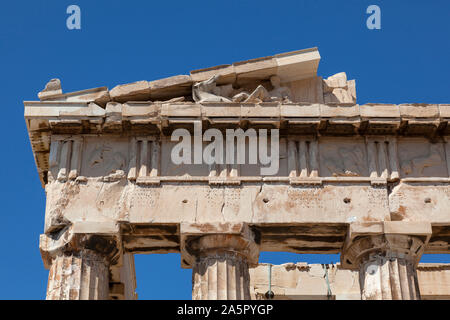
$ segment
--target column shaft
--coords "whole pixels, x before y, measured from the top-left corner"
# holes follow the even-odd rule
[[[419,300],[420,296],[418,286],[417,274],[412,260],[404,258],[393,257],[389,258],[381,256],[373,257],[367,261],[361,264],[360,274],[361,294],[363,300]]]
[[[432,232],[430,224],[390,221],[382,224],[360,225],[350,226],[350,231],[341,258],[343,265],[354,270],[359,270],[361,296],[362,300],[421,300],[416,267]]]
[[[228,223],[218,224],[182,224],[180,228],[181,232],[181,248],[182,262],[189,267],[193,268],[192,281],[192,296],[193,300],[244,300],[250,299],[250,283],[249,268],[257,265],[259,254],[259,244],[255,239],[260,239],[248,225],[243,223],[232,224]]]
[[[193,300],[237,300],[250,299],[250,291],[249,287],[250,283],[248,265],[244,258],[238,254],[232,253],[225,253],[212,256],[208,256],[199,258],[194,265],[192,281],[192,294]]]
[[[49,275],[46,300],[107,300],[109,296],[109,269],[105,258],[101,255],[91,252],[86,252],[82,251],[78,252],[60,254],[52,259]]]
[[[376,254],[361,264],[360,272],[361,298],[364,300],[420,300],[419,288],[416,269],[412,260],[404,257],[390,256],[384,256]]]

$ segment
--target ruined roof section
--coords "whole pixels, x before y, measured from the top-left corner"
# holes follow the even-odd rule
[[[318,66],[320,59],[320,55],[317,48],[302,50],[279,54],[272,56],[248,60],[234,63],[230,65],[224,65],[208,68],[191,71],[190,74],[193,81],[204,81],[217,74],[222,76],[217,84],[227,84],[234,83],[241,84],[256,80],[267,79],[273,75],[279,76],[282,82],[301,80],[316,76]]]
[[[279,54],[272,56],[238,62],[228,65],[222,65],[191,71],[189,75],[179,75],[152,81],[145,80],[119,85],[110,90],[105,87],[91,89],[63,94],[59,79],[52,79],[38,96],[41,101],[93,102],[104,108],[108,102],[149,101],[164,101],[190,95],[193,83],[206,80],[215,75],[221,75],[218,84],[233,84],[240,85],[259,80],[267,80],[270,76],[277,75],[284,82],[307,79],[316,76],[320,55],[317,48],[302,50]]]

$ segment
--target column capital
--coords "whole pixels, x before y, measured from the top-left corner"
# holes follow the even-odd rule
[[[344,268],[358,270],[361,264],[372,256],[377,255],[385,256],[387,258],[402,258],[413,261],[414,266],[418,264],[432,233],[431,224],[427,222],[382,221],[384,222],[354,223],[350,224],[346,239],[341,255],[341,264]]]
[[[192,268],[196,260],[202,257],[227,254],[236,255],[245,259],[249,266],[257,265],[259,257],[259,235],[254,231],[245,223],[199,223],[197,224],[185,223],[180,224],[180,235],[181,259],[183,268]]]
[[[78,226],[72,225],[63,229],[56,233],[40,235],[40,242],[39,246],[44,265],[48,270],[50,267],[53,259],[58,256],[65,254],[81,253],[84,255],[90,255],[93,257],[100,257],[113,265],[121,257],[121,252],[120,237],[118,233],[107,233],[101,234],[95,233],[91,233],[87,230],[84,230]]]

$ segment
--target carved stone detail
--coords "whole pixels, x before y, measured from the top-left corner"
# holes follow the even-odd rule
[[[159,184],[158,176],[160,176],[161,170],[160,157],[161,159],[161,142],[153,137],[138,137],[131,140],[131,159],[128,171],[128,180],[132,181],[136,181],[139,183],[150,183],[153,181]]]
[[[412,140],[403,140],[401,144],[399,144],[399,154],[401,171],[404,178],[411,177],[422,177],[426,176],[445,177],[448,175],[445,159],[445,151],[442,143],[431,143],[423,139]],[[418,143],[420,142],[426,142],[424,143]]]
[[[105,182],[114,182],[126,178],[126,172],[129,167],[129,138],[113,136],[109,139],[105,140],[95,136],[85,135],[83,138],[83,149],[81,171],[79,179],[94,178],[92,177],[99,178]]]
[[[418,284],[417,274],[414,263],[411,259],[405,258],[390,254],[384,255],[373,254],[361,265],[360,274],[361,295],[363,300],[420,300],[420,294]]]
[[[356,103],[356,89],[355,80],[347,81],[347,77],[345,72],[342,72],[329,77],[323,81],[324,103]]]
[[[206,102],[241,102],[248,103],[271,102],[282,101],[291,102],[293,96],[291,90],[287,87],[281,85],[281,81],[279,77],[274,75],[270,77],[270,82],[273,88],[272,90],[268,91],[263,85],[259,85],[250,93],[243,90],[242,88],[237,90],[233,89],[231,84],[220,86],[215,85],[216,84],[221,75],[215,75],[207,80],[194,84],[192,90],[192,95],[195,102],[203,103]]]
[[[397,139],[394,137],[367,137],[366,140],[369,174],[371,178],[381,178],[395,181],[399,179],[398,155],[397,146]]]
[[[281,86],[281,79],[277,76],[271,76],[270,81],[273,89],[269,91],[263,86],[259,85],[252,93],[242,92],[232,97],[233,102],[259,103],[260,102],[274,102],[278,101],[291,102],[292,98],[292,94],[291,90],[287,87]]]
[[[58,233],[50,235],[41,235],[40,242],[40,250],[46,267],[50,269],[49,274],[47,292],[47,300],[104,300],[109,298],[109,265],[118,259],[119,248],[117,240],[114,236],[105,236],[73,233],[71,229],[68,228]]]
[[[90,250],[81,250],[83,251],[68,253],[63,253],[53,258],[49,273],[46,300],[107,300],[109,297],[109,291],[108,264],[102,255]]]
[[[216,86],[216,81],[219,79],[220,75],[213,75],[210,79],[203,81],[197,83],[192,86],[192,96],[194,101],[199,103],[208,102],[231,102],[231,100],[222,96],[221,95],[221,88]]]
[[[322,176],[345,177],[366,176],[367,172],[366,159],[366,155],[363,143],[358,141],[341,143],[338,146],[333,139],[329,141],[324,141],[320,144],[321,168]]]
[[[345,254],[346,263],[350,263],[354,266],[359,266],[361,294],[363,300],[415,300],[420,299],[417,276],[416,267],[424,248],[424,237],[416,236],[393,234],[379,234],[381,235],[365,236],[356,238],[349,248],[346,249]]]
[[[259,253],[259,248],[255,241],[255,234],[250,230],[246,224],[220,224],[216,225],[206,224],[204,225],[182,225],[181,229],[182,235],[182,261],[186,264],[190,264],[193,268],[193,299],[201,300],[216,299],[227,299],[231,300],[240,299],[250,299],[249,282],[249,275],[248,268],[257,265]]]
[[[319,159],[318,152],[318,141],[314,138],[301,137],[297,139],[293,138],[288,140],[288,171],[289,177],[294,178],[298,177],[303,178],[313,178],[318,177],[319,174],[318,169],[319,165],[318,160]]]
[[[91,167],[95,167],[101,165],[103,170],[107,172],[108,174],[112,174],[119,170],[123,171],[126,167],[126,159],[124,155],[120,152],[114,150],[113,146],[107,143],[98,143],[90,154],[88,160],[88,165]]]
[[[60,79],[54,78],[56,79],[51,79],[46,85],[44,89],[40,92],[39,92],[38,96],[40,100],[44,100],[49,99],[55,96],[62,94],[62,91]]]
[[[232,253],[224,252],[224,253],[212,256],[200,257],[194,265],[192,276],[192,296],[193,300],[250,300],[250,279],[247,260],[238,253]]]
[[[73,137],[53,136],[49,158],[49,169],[48,180],[52,181],[56,179],[61,182],[65,182],[69,179],[74,181],[78,176],[80,172],[83,142],[83,138],[79,137]]]

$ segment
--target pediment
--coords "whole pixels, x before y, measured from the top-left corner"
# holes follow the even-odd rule
[[[335,75],[326,80],[317,75],[317,69],[321,58],[317,48],[312,48],[279,54],[275,55],[190,71],[190,75],[179,75],[150,81],[144,80],[131,83],[118,85],[111,89],[103,87],[67,93],[63,93],[59,79],[52,79],[39,95],[40,101],[93,102],[104,108],[108,102],[117,102],[122,103],[134,101],[168,102],[268,102],[276,100],[281,101],[315,103],[356,103],[356,93],[354,81],[347,81],[345,73]],[[276,77],[279,89],[275,88],[273,83]]]

